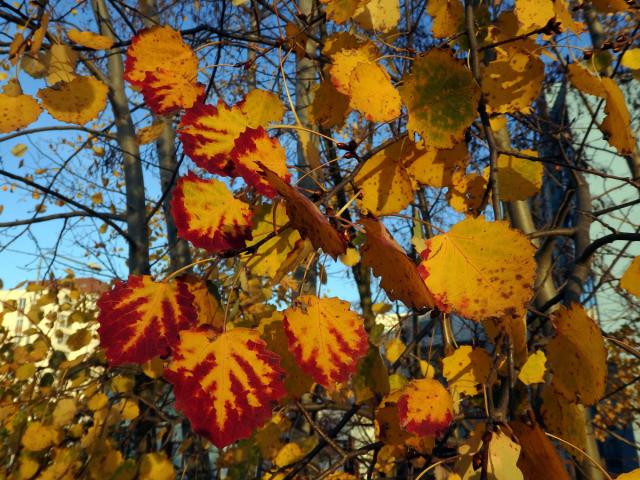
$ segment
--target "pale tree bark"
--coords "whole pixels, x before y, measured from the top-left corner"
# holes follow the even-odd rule
[[[126,210],[125,214],[128,234],[132,240],[129,244],[128,268],[131,274],[149,274],[149,242],[146,218],[145,190],[143,173],[141,163],[139,159],[139,144],[136,136],[135,129],[128,103],[123,76],[124,68],[122,57],[117,50],[109,51],[107,63],[107,75],[109,83],[109,92],[108,97],[113,111],[117,142],[121,151],[125,181],[126,195]],[[106,5],[104,0],[92,0],[92,5],[100,33],[105,36],[117,41]]]

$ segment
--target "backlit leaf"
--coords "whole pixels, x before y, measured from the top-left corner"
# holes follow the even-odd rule
[[[516,0],[514,12],[519,23],[521,32],[526,33],[545,26],[549,20],[555,17],[554,5],[552,0]]]
[[[452,186],[454,172],[458,170],[464,171],[469,158],[466,143],[463,141],[458,143],[451,149],[428,148],[421,150],[415,147],[415,153],[407,156],[405,161],[407,172],[420,184],[438,188]]]
[[[576,403],[567,402],[565,398],[556,393],[553,388],[545,385],[540,396],[542,400],[541,412],[546,430],[583,449],[584,449],[586,444],[585,429],[585,409],[583,405]]]
[[[144,83],[141,88],[141,92],[148,107],[155,113],[161,115],[166,115],[181,109],[188,109],[194,106],[195,103],[200,100],[204,93],[204,86],[195,80],[195,75],[189,76],[182,74],[177,75],[174,71],[163,68],[159,68],[153,72],[147,72]]]
[[[38,96],[41,100],[43,105],[50,115],[56,119],[65,122],[83,125],[96,118],[106,105],[108,88],[104,83],[90,76],[79,76],[68,82],[60,82],[53,87],[38,90]]]
[[[286,377],[284,381],[285,388],[291,397],[298,398],[308,392],[313,384],[313,379],[306,373],[302,369],[296,360],[289,346],[288,339],[283,322],[283,312],[274,312],[271,317],[262,320],[258,328],[261,334],[262,339],[266,342],[267,348],[279,356],[281,361],[280,365],[286,373]]]
[[[350,309],[349,303],[336,298],[321,298],[311,295],[297,297],[295,304],[284,312],[283,325],[289,341],[289,346],[301,368],[311,376],[316,382],[330,389],[334,389],[338,384],[346,381],[356,370],[358,360],[368,352],[368,338],[364,326],[364,320]]]
[[[286,210],[292,227],[298,230],[301,236],[308,239],[315,248],[320,248],[334,259],[346,252],[346,242],[344,238],[333,226],[313,202],[294,187],[286,183],[276,174],[263,165],[260,165],[267,181],[285,200]]]
[[[478,394],[481,390],[482,385],[486,384],[492,367],[492,360],[490,354],[483,348],[474,348],[468,345],[464,345],[456,349],[453,353],[442,360],[443,368],[443,374],[449,385],[450,390],[455,394],[464,394],[472,396]]]
[[[326,11],[328,18],[339,24],[344,23],[352,18],[357,8],[363,4],[367,3],[368,0],[321,0],[322,4],[326,5]]]
[[[312,252],[313,248],[308,240],[301,238],[297,230],[289,228],[277,234],[273,238],[262,243],[255,252],[246,253],[242,258],[249,270],[255,275],[270,277],[275,282],[291,271],[306,257]],[[264,240],[266,236],[271,234],[288,223],[289,219],[283,205],[274,205],[276,204],[257,208],[253,220],[252,240],[246,244],[250,246]]]
[[[179,331],[192,325],[195,320],[195,311],[193,307],[193,297],[185,283],[179,280],[174,282],[154,282],[150,276],[133,275],[125,282],[117,282],[112,290],[103,294],[97,304],[100,311],[98,318],[100,340],[110,364],[115,365],[131,362],[142,363],[158,355],[164,355],[177,340]]]
[[[400,19],[400,4],[399,0],[368,0],[365,4],[356,11],[354,18],[357,23],[365,29],[378,32],[388,32],[394,29]]]
[[[329,79],[325,80],[313,86],[312,95],[313,93],[313,102],[310,106],[309,111],[309,117],[312,122],[317,123],[322,127],[327,128],[335,127],[343,124],[346,116],[348,114],[350,101],[349,96],[339,92],[333,85]]]
[[[33,421],[28,423],[27,427],[22,436],[21,443],[25,449],[34,452],[38,452],[57,444],[62,439],[62,435],[55,427],[46,425],[39,421]]]
[[[419,311],[431,308],[435,305],[435,301],[418,272],[417,267],[410,259],[389,233],[382,223],[376,219],[362,218],[358,222],[366,228],[366,242],[361,248],[362,261],[364,265],[371,267],[375,275],[381,277],[380,284],[391,300],[400,300],[408,307]]]
[[[211,252],[215,252],[244,247],[246,237],[250,239],[251,213],[249,205],[238,199],[234,198],[233,194],[222,181],[214,179],[204,180],[191,172],[179,179],[173,193],[171,204],[172,212],[179,235],[183,238],[188,240],[198,247],[203,248]]]
[[[400,115],[402,106],[399,93],[392,84],[389,75],[384,67],[376,63],[358,63],[351,73],[350,80],[350,88],[351,94],[350,107],[363,113],[368,120],[375,122],[389,122]]]
[[[415,59],[411,74],[405,77],[400,92],[403,102],[407,105],[409,117],[408,129],[419,134],[429,146],[440,148],[451,148],[463,139],[464,132],[470,125],[477,115],[476,111],[480,95],[480,89],[469,70],[459,61],[454,58],[449,50],[433,49]]]
[[[24,95],[20,94],[15,96],[4,93],[0,93],[0,133],[7,133],[24,128],[36,121],[41,114],[42,110],[37,101],[32,97],[28,95]]]
[[[263,90],[252,90],[242,101],[231,107],[227,106],[221,99],[216,106],[199,103],[185,113],[182,118],[178,128],[178,133],[187,154],[196,164],[212,173],[223,175],[234,175],[234,166],[230,155],[235,145],[235,140],[248,128],[266,127],[269,123],[280,120],[284,114],[284,108],[278,97],[274,94]]]
[[[174,480],[176,477],[176,473],[173,465],[165,452],[157,452],[153,453],[147,453],[142,456],[140,464],[139,480]]]
[[[447,199],[451,207],[460,213],[469,214],[476,214],[482,207],[487,188],[487,179],[484,175],[480,175],[476,173],[465,174],[463,170],[455,170],[451,177],[451,184],[447,192]]]
[[[289,183],[291,176],[286,165],[286,154],[278,139],[269,137],[264,128],[260,127],[256,129],[247,128],[235,141],[235,145],[231,153],[235,167],[235,171],[251,186],[255,188],[257,192],[270,198],[276,196],[276,191],[259,173],[260,168],[257,164],[261,163],[280,177],[284,182]]]
[[[523,313],[527,303],[531,299],[536,268],[534,257],[535,248],[521,232],[511,229],[505,221],[489,222],[482,217],[474,218],[469,217],[453,226],[448,233],[435,236],[427,241],[427,249],[421,253],[423,260],[420,267],[427,286],[443,311],[453,311],[476,321],[491,317],[499,317],[509,314],[513,316],[519,312]]]
[[[422,436],[439,434],[447,430],[453,419],[453,402],[451,396],[445,387],[435,379],[426,378],[411,381],[404,388],[397,402],[400,425],[409,432]]]
[[[525,385],[528,385],[536,383],[543,383],[546,370],[546,356],[542,350],[539,350],[529,356],[527,360],[522,367],[518,377]]]
[[[553,375],[551,385],[555,390],[569,401],[574,402],[578,401],[586,405],[593,405],[602,397],[605,391],[605,384],[607,369],[604,340],[598,326],[580,304],[572,304],[569,308],[560,307],[551,317],[556,333],[547,346],[548,367]]]
[[[107,50],[111,48],[114,42],[108,37],[88,31],[80,31],[75,29],[71,29],[66,32],[69,39],[78,44],[94,50]]]
[[[640,70],[640,48],[631,48],[626,51],[623,56],[621,62],[623,66],[632,70]]]
[[[372,63],[378,55],[377,49],[373,43],[367,43],[354,48],[344,48],[331,55],[332,64],[329,70],[332,83],[338,92],[348,96],[351,96],[351,74],[360,63]]]
[[[630,293],[640,298],[640,256],[637,257],[635,257],[620,279],[620,287],[626,290]]]
[[[499,193],[500,200],[507,201],[525,200],[539,191],[542,185],[542,178],[544,169],[542,163],[510,155],[499,155],[497,162]],[[522,154],[534,157],[538,156],[537,151],[527,150],[522,150]],[[488,177],[488,168],[484,175]]]
[[[204,436],[220,449],[239,439],[250,436],[253,429],[262,425],[271,417],[273,404],[286,394],[282,380],[283,372],[279,365],[279,358],[269,350],[257,331],[244,328],[235,328],[213,338],[206,330],[185,330],[180,333],[180,340],[174,350],[173,359],[164,375],[174,386],[176,408],[184,413],[190,421],[194,431]]]
[[[144,127],[135,132],[139,143],[141,145],[147,144],[153,142],[159,138],[165,128],[165,124],[162,122],[158,122]]]
[[[397,141],[374,155],[363,165],[354,179],[354,184],[360,189],[361,195],[359,202],[364,209],[376,216],[397,213],[404,209],[413,199],[415,183],[404,167],[404,163],[409,157],[417,155],[414,143],[406,137]]]
[[[427,3],[427,12],[432,18],[432,31],[435,38],[445,38],[453,35],[459,31],[464,24],[464,8],[461,0],[432,0]]]
[[[518,467],[518,461],[520,456],[521,446],[515,442],[501,429],[497,429],[492,433],[488,444],[486,474],[486,479],[497,480],[524,480],[523,474]],[[468,441],[459,447],[461,458],[454,468],[461,476],[462,480],[480,480],[482,476],[482,468],[478,468],[474,460],[484,446],[482,431],[483,425],[479,423]]]
[[[78,60],[78,53],[73,50],[69,45],[55,43],[51,47],[46,54],[45,63],[47,67],[47,84],[54,85],[60,82],[70,82],[76,77],[75,72],[75,67]]]
[[[190,275],[181,278],[187,285],[190,292],[194,298],[193,303],[196,313],[196,325],[209,325],[213,330],[221,332],[224,327],[225,313],[217,299],[208,289],[207,282],[195,276]]]

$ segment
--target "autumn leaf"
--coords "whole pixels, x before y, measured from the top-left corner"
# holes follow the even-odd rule
[[[358,222],[365,227],[366,235],[366,242],[361,249],[362,261],[364,265],[371,267],[375,275],[381,277],[381,285],[391,300],[400,300],[408,307],[418,311],[433,308],[435,300],[419,274],[417,268],[379,220],[367,218],[362,218]]]
[[[451,396],[445,387],[435,379],[426,378],[411,381],[404,388],[398,399],[397,406],[401,426],[409,432],[422,436],[429,435],[437,435],[447,430],[453,419],[453,402]]]
[[[463,139],[464,132],[477,115],[476,111],[480,97],[480,89],[469,70],[460,62],[453,57],[450,51],[439,49],[433,49],[415,59],[411,74],[405,77],[400,92],[403,102],[407,106],[409,117],[407,128],[412,132],[418,133],[425,141],[427,145],[439,148],[452,148]]]
[[[460,31],[464,24],[464,8],[461,0],[430,0],[427,5],[427,12],[432,18],[432,31],[435,38],[446,38]]]
[[[69,39],[75,43],[94,50],[107,50],[111,48],[114,42],[108,37],[88,31],[80,31],[75,29],[71,29],[66,32]]]
[[[7,133],[24,128],[36,121],[41,114],[42,110],[37,101],[31,96],[22,94],[14,95],[10,95],[6,93],[0,93],[0,133]]]
[[[46,55],[44,64],[47,66],[47,84],[54,85],[60,82],[69,82],[76,78],[75,69],[78,59],[78,54],[68,45],[56,43],[51,46]]]
[[[389,122],[400,115],[402,105],[399,93],[393,85],[386,69],[377,63],[369,62],[365,63],[358,63],[351,72],[349,83],[350,97],[350,107],[361,112],[369,121],[378,122]]]
[[[196,247],[203,248],[211,252],[217,252],[244,247],[246,238],[250,238],[251,212],[249,205],[234,197],[232,193],[223,182],[215,179],[204,180],[198,177],[190,171],[186,176],[181,177],[176,184],[171,202],[171,207],[178,234],[193,243]]]
[[[567,402],[565,398],[556,393],[551,386],[545,386],[540,395],[542,401],[541,412],[545,427],[549,432],[559,436],[565,440],[570,442],[580,448],[584,449],[586,444],[585,427],[585,410],[584,406],[578,403]]]
[[[179,331],[192,325],[195,321],[196,313],[193,306],[193,297],[185,283],[179,280],[172,282],[154,282],[149,275],[131,275],[126,282],[117,282],[112,290],[103,294],[97,302],[100,312],[98,317],[100,341],[111,366],[126,363],[142,363],[158,355],[164,355],[177,340]]]
[[[141,456],[139,478],[141,480],[174,480],[176,477],[176,473],[173,465],[165,452],[156,452],[152,453],[147,453]]]
[[[354,15],[354,19],[360,26],[369,31],[382,32],[391,32],[396,26],[400,19],[400,4],[399,0],[369,0],[357,9]]]
[[[511,439],[509,435],[498,428],[492,433],[487,446],[487,459],[486,464],[487,478],[495,479],[524,480],[523,475],[518,466],[521,449],[520,445]],[[455,471],[465,479],[472,480],[480,479],[482,470],[477,468],[474,459],[485,445],[485,438],[482,434],[482,423],[478,425],[467,442],[459,447],[459,451],[461,458],[455,466]]]
[[[55,86],[39,90],[38,95],[49,114],[56,119],[65,122],[83,125],[96,118],[106,105],[108,88],[104,83],[90,76],[79,76],[68,82],[59,82]]]
[[[497,173],[499,189],[499,196],[502,201],[509,201],[525,200],[539,191],[542,185],[542,178],[544,169],[542,163],[534,160],[530,160],[512,155],[507,155],[503,154],[498,156],[497,163]],[[525,150],[519,153],[532,157],[538,157],[538,152],[530,150]],[[484,173],[485,177],[489,177],[489,169],[487,168]]]
[[[635,257],[622,276],[620,280],[620,287],[626,290],[630,293],[640,298],[640,256]]]
[[[290,183],[291,175],[286,165],[286,154],[284,149],[276,138],[269,137],[264,128],[260,127],[256,129],[248,128],[235,140],[233,149],[231,153],[236,173],[240,175],[248,185],[253,187],[259,193],[269,198],[273,198],[276,194],[276,190],[260,174],[260,162],[276,174],[286,183]]]
[[[550,317],[557,333],[547,345],[548,368],[553,375],[551,385],[556,391],[570,402],[578,401],[586,405],[593,405],[604,395],[607,370],[606,351],[603,338],[598,326],[580,304],[572,304],[569,308],[561,307]]]
[[[326,15],[335,22],[341,24],[351,19],[358,7],[366,3],[369,0],[321,0],[322,4],[326,5]]]
[[[528,385],[536,383],[543,383],[546,370],[545,364],[547,359],[543,350],[539,350],[530,355],[522,367],[518,377],[525,385]]]
[[[549,20],[555,17],[555,12],[552,0],[516,0],[515,5],[514,12],[517,18],[519,25],[519,32],[526,33],[545,26]]]
[[[262,425],[271,417],[274,403],[286,394],[283,382],[283,372],[279,365],[279,358],[269,350],[257,331],[245,328],[236,328],[214,337],[205,330],[185,330],[180,333],[180,339],[173,352],[173,359],[164,375],[174,386],[176,408],[185,414],[190,421],[194,431],[206,437],[219,449],[239,439],[249,437],[253,429]]]
[[[216,297],[210,292],[206,281],[194,275],[181,276],[181,280],[187,284],[189,292],[194,296],[193,303],[196,313],[196,325],[207,325],[215,331],[222,332],[224,328],[225,313]]]
[[[275,173],[262,164],[260,164],[265,179],[285,200],[286,211],[292,227],[298,230],[301,236],[308,239],[315,248],[320,248],[334,259],[346,252],[346,242],[344,238],[331,224],[327,218],[312,201],[295,188],[285,182]]]
[[[350,97],[338,91],[333,85],[330,80],[326,79],[321,82],[314,85],[312,90],[313,102],[309,108],[309,117],[312,122],[316,123],[325,128],[332,128],[343,124],[348,113],[350,104]]]
[[[421,255],[423,260],[419,267],[427,286],[443,311],[453,311],[473,320],[479,321],[485,318],[496,317],[523,312],[533,293],[533,282],[536,270],[534,257],[535,249],[529,240],[520,232],[512,229],[504,221],[488,222],[482,216],[477,218],[467,218],[453,226],[449,232],[435,236],[427,241],[426,248]]]
[[[198,166],[212,173],[223,175],[235,175],[235,168],[231,154],[236,140],[248,128],[266,127],[269,123],[280,120],[284,114],[284,108],[277,96],[272,93],[261,90],[251,90],[243,100],[231,107],[227,106],[221,99],[216,106],[199,103],[184,114],[178,127],[178,133],[186,153]]]
[[[455,172],[460,171],[464,171],[469,159],[469,155],[466,143],[462,141],[456,144],[453,148],[446,149],[434,148],[433,147],[422,149],[415,148],[415,153],[406,157],[405,162],[405,167],[408,174],[420,184],[438,188],[451,186],[453,182]]]
[[[492,360],[490,354],[483,348],[474,348],[468,345],[458,347],[451,355],[444,357],[442,361],[443,367],[443,375],[447,380],[450,390],[455,394],[464,394],[472,396],[477,394],[481,391],[481,387],[487,384],[492,365]]]
[[[374,62],[378,54],[377,49],[373,43],[369,42],[362,45],[352,46],[352,48],[341,48],[331,55],[332,64],[329,70],[331,80],[335,88],[338,92],[350,97],[352,92],[351,87],[351,76],[356,67],[361,63],[368,64]]]
[[[204,86],[196,81],[194,76],[177,75],[174,71],[163,68],[159,68],[153,72],[147,72],[144,83],[141,88],[141,92],[147,105],[152,112],[161,115],[167,115],[181,109],[188,109],[192,107],[201,100],[204,94]]]
[[[136,136],[140,145],[147,144],[153,142],[158,139],[161,135],[166,125],[162,122],[158,122],[144,127],[136,131]]]
[[[364,327],[364,320],[357,314],[350,310],[349,303],[336,298],[321,298],[311,295],[297,297],[295,304],[284,312],[283,325],[289,342],[289,346],[301,368],[318,383],[332,390],[338,384],[346,381],[356,370],[358,360],[368,352],[368,337]]]
[[[554,446],[541,428],[536,424],[530,426],[524,423],[517,421],[513,421],[509,425],[517,438],[522,450],[518,459],[517,465],[522,472],[525,479],[544,478],[546,477],[561,480],[569,480],[569,476],[564,467],[563,462]]]

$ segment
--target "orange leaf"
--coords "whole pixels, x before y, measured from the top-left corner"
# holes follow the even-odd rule
[[[107,50],[111,48],[114,42],[111,38],[88,31],[81,31],[74,29],[70,29],[67,33],[69,39],[78,44],[94,50]]]
[[[156,26],[141,31],[133,39],[127,53],[124,77],[135,86],[141,89],[145,101],[153,112],[159,114],[167,114],[179,109],[187,109],[192,107],[203,94],[203,86],[197,82],[198,60],[194,52],[182,39],[180,33],[169,27]]]
[[[381,277],[381,285],[391,300],[401,300],[407,307],[417,310],[431,309],[435,304],[433,297],[418,272],[417,267],[410,259],[389,233],[382,223],[376,219],[362,218],[358,222],[366,228],[366,242],[361,249],[362,260],[363,264],[371,267],[375,275]]]
[[[131,275],[126,282],[117,282],[112,290],[103,294],[97,302],[100,312],[98,318],[100,340],[110,364],[115,365],[132,362],[141,364],[157,355],[165,355],[178,338],[179,331],[193,325],[196,315],[193,305],[193,297],[185,283],[179,280],[171,283],[155,282],[147,275]]]
[[[349,303],[336,298],[319,298],[313,295],[304,295],[296,299],[297,304],[284,312],[284,326],[288,339],[289,346],[301,368],[320,384],[328,388],[334,388],[336,384],[344,382],[356,371],[357,363],[368,351],[368,339],[363,320],[358,314],[350,310]]]
[[[269,123],[281,119],[284,113],[284,108],[277,96],[272,93],[261,90],[252,90],[242,101],[231,107],[227,106],[221,99],[216,106],[198,103],[184,114],[178,128],[178,132],[186,153],[198,166],[212,173],[229,176],[235,174],[235,167],[231,157],[231,152],[235,145],[235,140],[248,128],[266,127]]]
[[[235,147],[231,153],[237,173],[241,175],[247,184],[255,188],[257,192],[271,198],[276,195],[276,191],[258,172],[258,163],[262,162],[275,173],[285,182],[289,183],[291,176],[286,166],[286,154],[278,139],[269,137],[263,127],[257,129],[247,128],[235,141]]]
[[[284,374],[279,365],[279,357],[267,349],[257,330],[243,328],[235,328],[214,338],[204,329],[185,330],[180,333],[180,340],[174,350],[173,359],[164,375],[174,386],[176,408],[184,413],[190,421],[194,431],[204,436],[220,449],[239,439],[249,437],[254,429],[262,425],[271,417],[274,404],[286,394],[282,379]]]
[[[398,399],[397,405],[401,426],[409,432],[422,436],[440,434],[448,428],[453,419],[453,402],[451,396],[447,390],[439,381],[429,378],[413,380],[404,387],[402,395]]]
[[[335,259],[346,252],[346,241],[312,201],[282,179],[275,173],[259,162],[266,180],[285,200],[286,211],[289,217],[291,226],[299,231],[301,236],[309,239],[315,248],[321,248],[326,253]]]
[[[190,171],[186,176],[180,178],[177,183],[171,203],[172,212],[179,235],[190,241],[196,246],[212,252],[216,252],[243,247],[246,239],[251,237],[251,213],[249,205],[235,198],[232,193],[224,183],[215,179],[204,180],[198,177]]]

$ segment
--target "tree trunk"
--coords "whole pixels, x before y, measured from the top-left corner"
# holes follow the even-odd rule
[[[109,93],[108,97],[113,111],[117,140],[121,151],[125,179],[126,197],[126,211],[127,231],[132,240],[129,244],[129,252],[128,267],[131,274],[149,274],[149,241],[146,220],[146,212],[144,178],[141,163],[139,159],[139,146],[126,95],[123,75],[124,69],[122,57],[118,52],[112,50],[108,56],[107,70],[109,82]],[[103,0],[92,0],[92,6],[99,28],[100,33],[116,41],[108,10]]]

